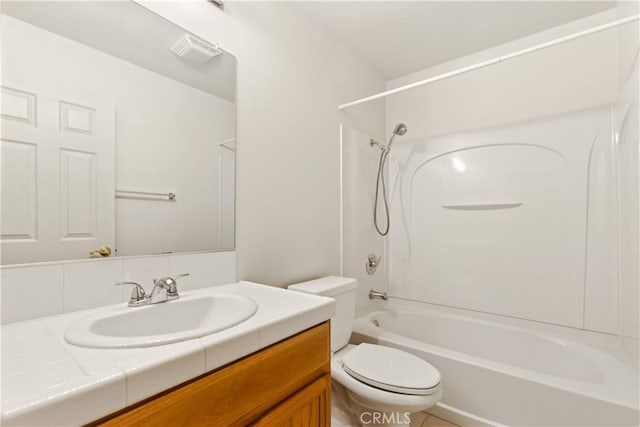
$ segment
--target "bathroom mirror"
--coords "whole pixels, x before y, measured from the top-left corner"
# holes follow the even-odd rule
[[[118,256],[234,249],[235,230],[235,121],[236,59],[210,40],[204,40],[131,1],[2,1],[2,116],[1,235],[3,265],[107,256]]]

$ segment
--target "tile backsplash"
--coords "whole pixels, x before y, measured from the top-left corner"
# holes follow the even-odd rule
[[[190,276],[179,279],[179,290],[183,291],[210,286],[219,285],[236,281],[236,254],[233,250],[225,252],[187,253],[154,256],[70,261],[4,266],[0,269],[2,313],[1,320],[3,324],[21,321],[127,301],[132,289],[128,286],[116,287],[114,283],[120,281],[134,281],[140,283],[147,291],[151,291],[153,278],[189,273]]]

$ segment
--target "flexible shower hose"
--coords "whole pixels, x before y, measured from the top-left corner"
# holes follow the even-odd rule
[[[384,175],[384,169],[388,156],[389,152],[388,148],[384,148],[381,152],[379,162],[376,184],[374,208],[374,224],[377,232],[382,236],[386,236],[389,232],[390,224],[390,220],[385,178]],[[382,185],[382,195],[384,204],[386,220],[386,226],[383,232],[381,230],[378,221],[378,217],[377,213],[380,182]]]

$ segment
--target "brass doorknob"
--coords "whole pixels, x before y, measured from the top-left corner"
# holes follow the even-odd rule
[[[106,257],[110,256],[112,252],[111,248],[107,246],[104,246],[100,248],[89,253],[90,257]]]

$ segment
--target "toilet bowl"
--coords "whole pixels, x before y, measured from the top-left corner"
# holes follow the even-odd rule
[[[336,314],[331,320],[331,347],[332,351],[331,372],[333,382],[340,392],[334,394],[334,399],[347,395],[347,402],[338,402],[348,409],[361,424],[374,424],[378,426],[408,425],[410,413],[423,411],[436,404],[442,397],[441,375],[437,369],[424,360],[404,351],[384,346],[366,343],[356,345],[348,344],[352,329],[352,324],[355,313],[355,292],[357,284],[355,279],[331,276],[289,286],[289,290],[332,297],[336,300]]]

